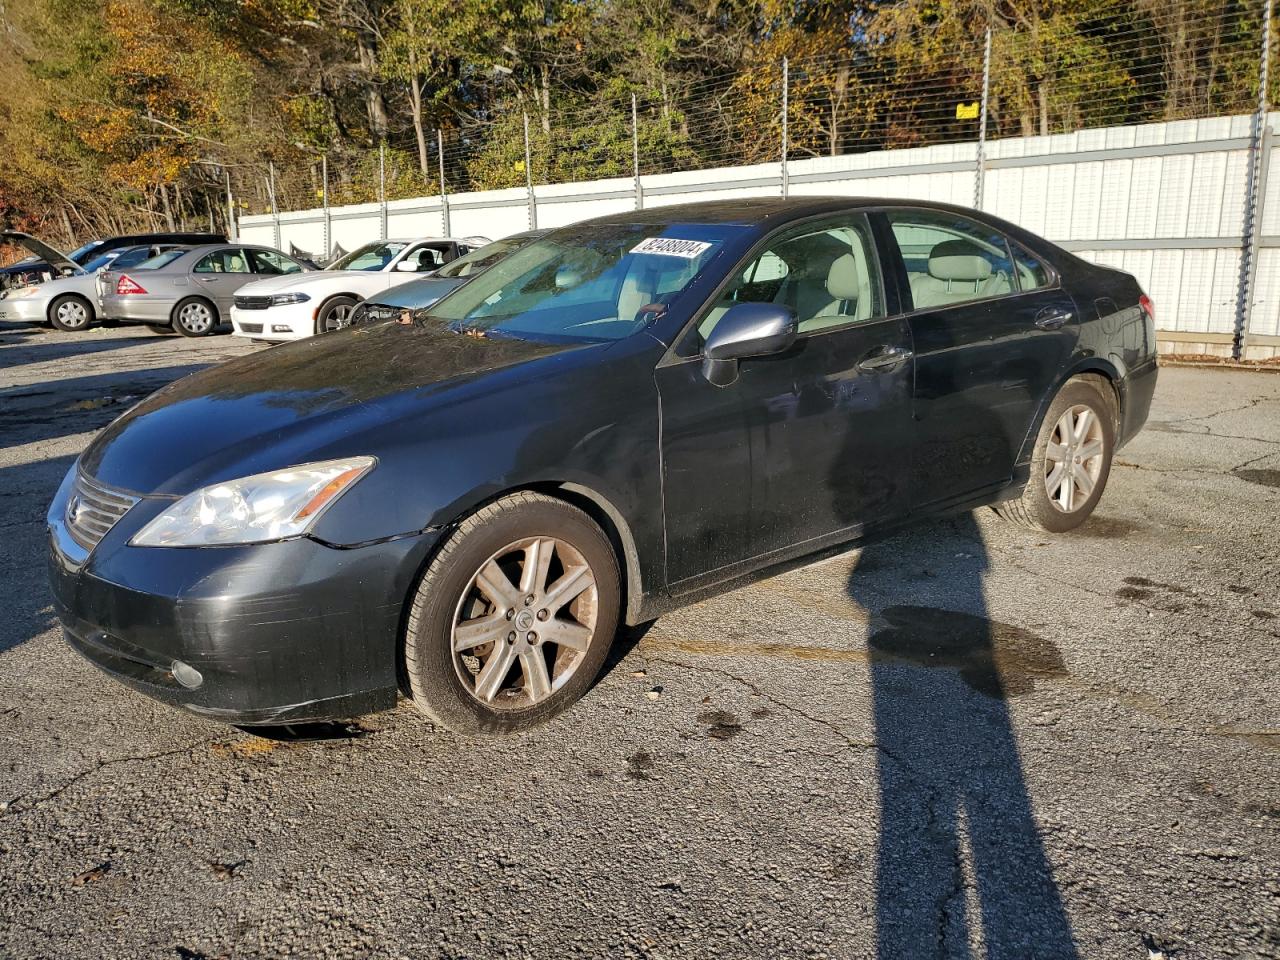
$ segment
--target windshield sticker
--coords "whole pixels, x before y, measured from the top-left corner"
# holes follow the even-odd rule
[[[713,246],[713,243],[671,238],[653,237],[645,240],[630,250],[630,254],[649,254],[671,256],[689,260],[696,259]]]

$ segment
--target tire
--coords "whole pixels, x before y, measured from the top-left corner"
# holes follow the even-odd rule
[[[409,693],[417,707],[437,724],[467,735],[501,735],[523,730],[554,717],[585,695],[603,666],[618,625],[621,598],[617,558],[607,536],[584,512],[562,501],[533,492],[520,492],[496,501],[464,520],[446,541],[428,567],[412,597],[404,642],[404,666]],[[504,577],[499,589],[478,586],[481,570],[491,571],[485,582],[495,584],[494,569]],[[471,622],[470,638],[455,633],[455,623]],[[523,572],[531,557],[543,580]],[[557,602],[553,588],[574,585],[560,593],[573,598]],[[500,593],[512,604],[504,611],[492,598]],[[455,653],[455,641],[473,644]],[[530,672],[541,674],[541,681],[530,680]],[[546,670],[537,669],[538,657]]]
[[[213,303],[201,297],[191,297],[181,301],[175,306],[171,315],[172,328],[185,337],[201,337],[211,335],[219,324],[218,310]]]
[[[340,319],[349,318],[351,310],[357,305],[359,299],[349,296],[341,295],[333,297],[324,303],[317,313],[315,324],[315,334],[318,335],[336,329]]]
[[[87,329],[94,318],[94,309],[87,299],[74,294],[66,294],[57,297],[51,302],[48,311],[49,322],[54,328],[67,332],[77,332]]]
[[[1093,512],[1105,488],[1115,447],[1117,403],[1110,384],[1094,376],[1069,380],[1050,404],[1040,428],[1030,464],[1030,479],[1020,497],[994,505],[994,509],[1003,518],[1034,529],[1057,533],[1069,531],[1083,524]],[[1079,436],[1062,450],[1062,431],[1068,427],[1067,414],[1071,415],[1070,423]],[[1059,454],[1051,457],[1050,444]],[[1063,462],[1063,475],[1055,472]]]

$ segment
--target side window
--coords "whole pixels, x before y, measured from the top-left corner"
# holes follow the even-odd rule
[[[252,258],[255,273],[272,275],[289,274],[301,272],[301,265],[279,253],[275,251],[258,250],[249,251]]]
[[[238,248],[228,248],[210,253],[199,261],[194,268],[193,273],[250,273],[250,268],[244,251]]]
[[[914,309],[938,308],[1014,293],[1017,288],[1007,240],[1003,235],[974,221],[948,214],[913,210],[890,211],[887,216],[907,270]]]
[[[787,305],[794,311],[800,335],[884,316],[884,304],[873,241],[866,218],[860,214],[844,216],[817,226],[808,225],[783,234],[742,270],[699,324],[699,333],[704,340],[732,305],[743,302],[768,302]]]
[[[1035,290],[1048,286],[1052,279],[1050,271],[1042,261],[1019,244],[1011,241],[1010,244],[1013,254],[1019,288],[1023,291]]]
[[[410,251],[404,259],[415,266],[415,272],[430,272],[436,270],[446,262],[448,252],[438,248],[427,246],[423,246]]]

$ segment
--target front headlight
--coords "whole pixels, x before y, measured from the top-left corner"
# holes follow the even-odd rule
[[[302,303],[308,302],[311,298],[308,294],[300,292],[292,292],[271,295],[271,305],[282,305]]]
[[[130,542],[133,546],[163,547],[261,543],[299,536],[305,533],[332,503],[375,465],[373,457],[355,457],[307,464],[212,485],[188,494],[144,527]]]

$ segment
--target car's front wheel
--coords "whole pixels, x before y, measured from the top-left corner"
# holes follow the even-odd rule
[[[618,624],[621,594],[616,556],[608,538],[585,513],[566,502],[531,492],[520,492],[491,503],[460,524],[431,562],[412,600],[404,647],[405,673],[414,703],[434,721],[458,733],[505,735],[553,718],[585,694],[603,665]]]
[[[48,313],[49,320],[56,329],[68,332],[77,332],[88,328],[94,317],[93,308],[85,298],[72,294],[58,296],[51,302]]]
[[[343,295],[334,297],[325,302],[317,314],[315,325],[315,334],[319,334],[339,329],[349,324],[354,310],[358,302],[355,298]]]
[[[1041,425],[1032,458],[1029,481],[1020,498],[997,504],[995,510],[1006,519],[1049,532],[1063,532],[1076,528],[1087,520],[1097,505],[1108,478],[1115,444],[1116,416],[1115,398],[1110,385],[1090,377],[1070,380],[1053,400]]]

